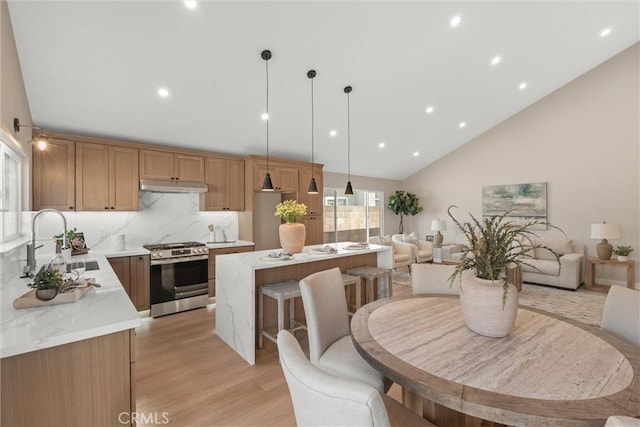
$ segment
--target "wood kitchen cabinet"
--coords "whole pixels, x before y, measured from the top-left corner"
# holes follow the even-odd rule
[[[312,176],[312,172],[311,168],[299,168],[299,178],[298,189],[299,187],[297,198],[298,202],[303,203],[307,206],[307,215],[312,216],[323,215],[323,173],[321,165],[315,165],[313,175],[315,178],[318,190],[318,194],[308,194],[307,192]]]
[[[315,245],[324,243],[323,226],[323,216],[314,216],[305,216],[301,219],[301,223],[305,225],[306,230],[305,239],[305,245]]]
[[[102,211],[106,210],[129,211],[138,210],[138,149],[112,145],[76,142],[76,164],[75,171],[76,193],[76,210],[83,211]]]
[[[110,264],[131,300],[138,311],[150,310],[150,258],[148,254],[128,257],[119,257],[107,258]]]
[[[234,211],[243,211],[245,206],[244,181],[245,175],[244,164],[244,160],[240,159],[232,159],[217,157],[205,157],[205,181],[209,190],[201,195],[201,210],[214,211],[221,211],[225,210]]]
[[[275,192],[276,191],[283,192],[298,192],[298,168],[293,166],[278,165],[278,164],[270,162],[268,170],[270,174]],[[254,188],[257,192],[261,190],[267,170],[267,166],[266,162],[255,162],[254,183]]]
[[[75,210],[75,142],[66,140],[50,138],[47,149],[42,151],[33,146],[32,189],[32,210],[36,211],[45,208],[51,208],[63,211]]]
[[[204,182],[204,157],[202,156],[166,151],[148,150],[140,149],[140,179],[165,180],[178,180],[196,182]]]
[[[255,250],[255,245],[246,245],[248,246],[243,246],[220,248],[213,248],[209,249],[208,268],[208,279],[209,297],[215,297],[215,256],[219,255],[246,252],[251,252]]]

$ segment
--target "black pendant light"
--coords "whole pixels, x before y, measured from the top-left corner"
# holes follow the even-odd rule
[[[312,175],[308,190],[308,194],[318,194],[317,184],[314,175],[314,99],[313,80],[316,76],[316,70],[310,70],[307,72],[307,76],[311,81],[311,157]]]
[[[349,95],[352,90],[352,86],[345,86],[344,91],[347,95],[347,115],[348,119],[347,122],[348,152],[348,182],[345,191],[345,195],[354,195],[350,175],[350,104],[349,99],[350,101]]]
[[[267,151],[266,149],[267,159],[267,170],[264,179],[262,187],[262,191],[274,191],[273,185],[269,171],[269,123],[270,119],[269,114],[269,81],[268,62],[272,56],[271,51],[267,50],[263,50],[261,53],[261,58],[265,61],[266,79],[266,143]]]

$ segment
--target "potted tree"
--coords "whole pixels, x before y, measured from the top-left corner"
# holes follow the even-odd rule
[[[305,225],[299,222],[306,213],[307,206],[294,200],[286,200],[276,205],[275,215],[279,217],[283,222],[279,227],[279,236],[282,248],[284,253],[301,253],[304,246],[306,235]]]
[[[617,257],[618,261],[628,261],[628,258],[633,249],[631,246],[618,245],[613,251],[613,253],[618,256]]]
[[[465,324],[473,331],[481,335],[492,337],[503,337],[509,335],[515,322],[518,304],[518,293],[515,285],[509,283],[507,270],[527,265],[537,270],[530,262],[536,249],[542,248],[551,252],[559,264],[559,256],[550,248],[536,242],[537,235],[531,230],[533,226],[545,225],[563,231],[545,221],[531,220],[521,223],[516,223],[508,218],[509,211],[502,215],[496,215],[479,220],[469,213],[470,221],[460,222],[452,213],[453,205],[446,210],[449,216],[465,235],[467,242],[463,248],[462,257],[449,279],[452,285],[455,278],[459,277],[460,298]]]
[[[400,215],[399,231],[400,235],[404,232],[403,221],[404,216],[409,215],[413,216],[423,211],[423,207],[420,206],[419,199],[415,194],[402,190],[398,190],[389,197],[387,206],[394,214]]]

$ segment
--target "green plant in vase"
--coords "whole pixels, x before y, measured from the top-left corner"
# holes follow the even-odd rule
[[[394,213],[400,216],[399,231],[401,235],[404,231],[403,220],[406,215],[414,216],[423,211],[423,207],[420,206],[419,199],[415,194],[402,190],[398,190],[389,197],[387,207]]]
[[[53,299],[57,294],[65,282],[64,278],[60,272],[49,267],[42,269],[34,278],[32,283],[29,283],[28,286],[36,290],[36,297],[42,300],[47,301]]]
[[[617,255],[619,261],[624,261],[628,260],[628,257],[633,250],[632,246],[619,245],[613,250],[613,254]]]

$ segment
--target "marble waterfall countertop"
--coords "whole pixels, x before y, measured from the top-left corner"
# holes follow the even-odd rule
[[[91,289],[82,299],[73,303],[23,309],[15,309],[12,304],[14,300],[30,290],[27,285],[32,279],[16,277],[0,284],[0,357],[5,358],[60,345],[66,344],[137,327],[141,322],[138,313],[104,255],[100,255],[96,251],[92,251],[84,257],[98,261],[99,270],[86,271],[83,277],[94,277],[101,287]],[[49,259],[45,256],[40,256],[37,265],[41,265]]]
[[[229,242],[205,242],[208,248],[210,249],[229,248],[233,247],[252,246],[255,244],[254,242],[241,240],[235,240],[237,241]]]
[[[366,248],[351,250],[344,248],[353,245],[352,241],[328,244],[336,249],[336,253],[324,253],[317,251],[328,245],[316,245],[304,247],[303,252],[294,254],[291,259],[269,259],[271,253],[281,253],[282,249],[277,249],[238,253],[216,256],[216,334],[250,364],[255,364],[256,333],[256,314],[257,286],[265,284],[255,280],[262,273],[285,274],[287,279],[301,279],[307,274],[333,267],[340,267],[343,271],[349,266],[353,266],[353,257],[367,258],[367,262],[383,268],[392,268],[393,264],[391,246],[370,245]],[[308,264],[304,267],[292,272],[290,266]],[[263,270],[282,269],[281,272]],[[372,256],[375,261],[371,261]]]

